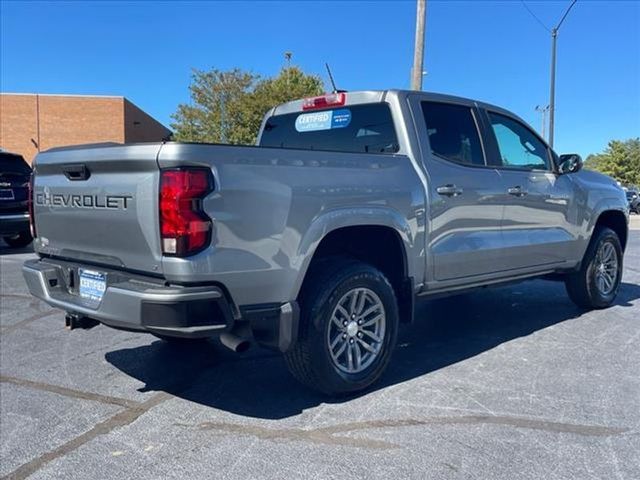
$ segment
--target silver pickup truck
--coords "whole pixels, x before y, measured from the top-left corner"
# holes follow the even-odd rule
[[[611,178],[582,169],[579,155],[558,155],[518,117],[496,106],[462,98],[419,92],[390,90],[338,93],[286,103],[267,112],[256,147],[178,143],[88,146],[52,149],[37,156],[32,188],[34,244],[39,258],[25,262],[23,272],[31,294],[67,312],[67,319],[91,318],[114,328],[148,332],[170,342],[187,342],[217,336],[230,348],[242,351],[250,341],[282,351],[293,375],[303,383],[328,394],[342,394],[367,388],[381,376],[393,352],[399,323],[413,321],[415,298],[458,293],[469,289],[544,276],[564,280],[570,298],[581,308],[605,308],[613,303],[620,285],[629,214],[625,194]]]

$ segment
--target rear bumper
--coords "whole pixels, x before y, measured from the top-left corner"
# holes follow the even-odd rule
[[[100,303],[80,297],[77,288],[77,266],[66,262],[41,260],[28,260],[23,266],[23,275],[31,294],[43,300],[51,306],[94,319],[109,326],[128,330],[143,331],[171,336],[196,338],[212,336],[231,329],[234,323],[231,305],[220,288],[215,286],[197,287],[188,287],[164,286],[159,280],[125,274],[121,272],[99,269],[106,274],[107,288]]]
[[[16,214],[0,214],[0,236],[10,236],[18,234],[22,232],[29,232],[30,227],[29,224],[29,217],[28,213],[18,213]]]
[[[190,338],[205,338],[228,332],[244,336],[238,332],[249,332],[249,336],[265,347],[286,351],[296,342],[298,330],[298,308],[296,303],[257,305],[237,308],[221,286],[212,285],[191,287],[181,286],[166,286],[163,279],[134,274],[100,267],[89,267],[105,274],[107,286],[101,301],[97,302],[80,297],[78,290],[78,269],[84,266],[66,261],[45,258],[26,261],[23,266],[23,275],[31,294],[52,306],[76,314],[96,320],[106,325],[120,329],[153,333],[168,336]]]

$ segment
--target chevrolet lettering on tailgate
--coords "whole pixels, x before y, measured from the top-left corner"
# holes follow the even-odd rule
[[[81,194],[67,194],[45,193],[37,193],[35,196],[35,203],[39,206],[61,207],[82,208],[105,209],[127,209],[129,200],[134,198],[130,195],[103,195]]]

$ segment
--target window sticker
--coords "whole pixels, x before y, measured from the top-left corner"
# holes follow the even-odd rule
[[[301,114],[296,118],[295,127],[296,131],[300,132],[304,132],[326,130],[337,128],[343,128],[349,126],[351,119],[351,111],[348,109],[341,109],[339,110],[334,110]]]
[[[338,110],[332,111],[333,115],[332,116],[332,123],[331,128],[341,128],[346,127],[350,124],[351,118],[351,110],[347,109]]]

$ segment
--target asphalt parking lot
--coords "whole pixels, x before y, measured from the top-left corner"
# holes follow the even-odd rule
[[[590,479],[640,479],[640,216],[634,216],[622,287],[615,306],[607,310],[582,313],[567,298],[561,283],[536,281],[423,303],[419,306],[420,322],[404,328],[390,368],[374,390],[355,398],[332,402],[302,388],[290,377],[280,356],[257,348],[239,357],[215,342],[178,350],[150,336],[117,331],[101,326],[88,330],[64,330],[63,314],[28,296],[20,271],[21,263],[32,255],[29,251],[13,252],[0,245],[1,293],[0,334],[0,476],[11,478],[120,478],[124,479],[193,478],[365,478]]]

